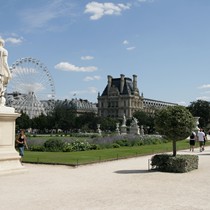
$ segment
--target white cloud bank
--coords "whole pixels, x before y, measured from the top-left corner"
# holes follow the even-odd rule
[[[198,87],[199,89],[203,89],[210,88],[210,84],[205,84],[203,85]]]
[[[66,71],[77,72],[93,72],[97,70],[97,67],[93,66],[81,67],[83,66],[76,66],[70,63],[66,62],[61,62],[55,65],[55,69]]]
[[[84,81],[91,81],[96,80],[100,80],[102,78],[99,76],[94,76],[90,77],[92,76],[88,76],[84,78]]]
[[[89,13],[91,14],[90,19],[93,20],[97,20],[101,18],[106,15],[119,15],[125,10],[130,9],[131,4],[116,4],[108,2],[106,3],[101,3],[93,1],[93,2],[88,3],[86,6],[84,13]]]
[[[20,44],[24,41],[23,40],[22,38],[8,37],[10,38],[6,38],[5,40],[7,43],[16,44]]]

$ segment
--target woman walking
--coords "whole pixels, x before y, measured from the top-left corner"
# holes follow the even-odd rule
[[[22,158],[24,155],[24,148],[25,146],[28,150],[27,140],[26,136],[23,129],[22,131],[21,129],[21,131],[16,140],[17,144],[18,144],[19,154],[21,157],[21,161],[22,159]]]
[[[193,132],[192,133],[190,136],[190,142],[189,140],[190,147],[190,151],[194,152],[195,143],[196,139],[196,134],[197,133]]]

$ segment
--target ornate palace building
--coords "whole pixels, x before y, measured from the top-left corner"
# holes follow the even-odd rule
[[[174,106],[179,104],[165,102],[161,101],[158,101],[146,98],[144,100],[143,94],[140,95],[139,88],[138,90],[137,83],[137,75],[133,75],[133,81],[131,78],[125,77],[126,76],[122,74],[121,73],[120,78],[112,78],[112,76],[108,75],[108,83],[104,90],[102,94],[98,94],[98,116],[118,118],[122,118],[125,113],[126,118],[132,118],[134,112],[139,111],[154,112],[154,110],[158,108],[162,108],[166,106]]]
[[[57,100],[55,103],[56,106],[62,106],[60,107],[64,106],[69,108],[75,110],[77,116],[81,115],[85,113],[93,113],[97,114],[97,107],[95,103],[90,102],[87,100],[79,99],[75,98],[71,100],[64,99],[66,100]]]

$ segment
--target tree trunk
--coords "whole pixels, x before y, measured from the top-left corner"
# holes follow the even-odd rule
[[[172,141],[173,145],[173,156],[176,156],[176,140],[174,140]]]

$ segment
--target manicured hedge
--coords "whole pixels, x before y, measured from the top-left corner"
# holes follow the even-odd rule
[[[199,159],[197,155],[178,155],[174,156],[170,154],[157,154],[159,155],[154,155],[151,160],[151,163],[152,169],[164,172],[168,172],[181,173],[188,172],[198,168],[198,161]]]

